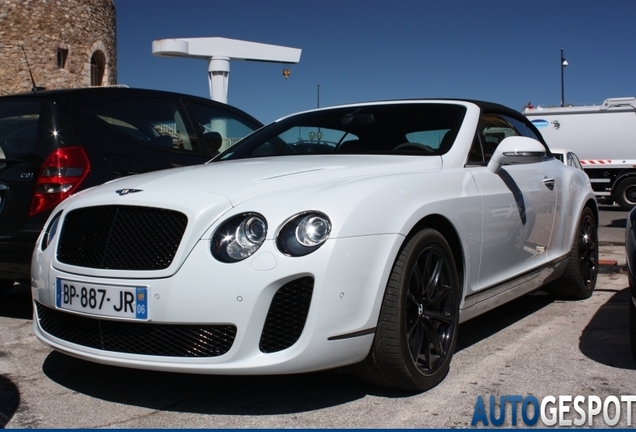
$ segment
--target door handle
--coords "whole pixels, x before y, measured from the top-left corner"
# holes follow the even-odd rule
[[[554,178],[549,178],[545,177],[543,181],[544,185],[550,190],[554,190],[555,180]]]

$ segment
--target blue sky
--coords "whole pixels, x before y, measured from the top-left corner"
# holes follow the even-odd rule
[[[530,101],[535,105],[559,105],[561,98],[560,48],[569,64],[565,71],[565,102],[577,105],[602,103],[608,97],[636,96],[636,37],[635,32],[636,0],[622,0],[282,0],[115,0],[117,16],[118,83],[130,86],[174,91],[209,97],[206,60],[153,57],[151,46],[154,39],[197,37],[221,37],[302,48],[300,63],[291,66],[291,75],[287,81],[282,75],[283,65],[241,61],[231,61],[228,103],[249,112],[263,122],[270,122],[286,114],[316,107],[320,87],[320,106],[384,99],[431,97],[470,98],[497,102],[519,110]]]

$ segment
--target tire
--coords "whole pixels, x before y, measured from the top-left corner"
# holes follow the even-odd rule
[[[442,381],[447,375],[456,344],[461,290],[456,267],[450,247],[442,235],[433,229],[424,229],[409,239],[394,264],[381,306],[380,314],[373,345],[367,357],[358,367],[358,376],[373,384],[403,390],[419,392],[428,390]]]
[[[570,252],[566,269],[563,275],[558,279],[551,283],[549,289],[550,293],[558,297],[577,300],[589,298],[593,293],[596,283],[598,272],[598,243],[597,222],[592,211],[586,207],[581,214],[572,247]]]
[[[634,304],[634,300],[630,294],[629,307],[629,317],[630,343],[632,356],[636,361],[636,307]]]
[[[615,202],[624,210],[628,211],[636,206],[636,177],[631,176],[626,178],[619,183],[615,190],[614,195]]]
[[[629,344],[632,351],[632,356],[635,361],[636,359],[636,305],[634,305],[634,301],[636,301],[636,282],[632,274],[632,270],[628,266],[627,273],[627,280],[629,283]]]
[[[14,281],[12,280],[4,279],[0,279],[0,295],[2,295],[6,292],[14,285]]]

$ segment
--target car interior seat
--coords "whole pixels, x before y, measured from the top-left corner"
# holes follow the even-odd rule
[[[218,132],[214,131],[210,131],[203,134],[204,140],[208,147],[210,156],[213,156],[219,153],[219,150],[223,142],[222,135]]]

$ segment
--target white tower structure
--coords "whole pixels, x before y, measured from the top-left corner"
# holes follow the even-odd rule
[[[152,41],[152,51],[154,55],[165,57],[188,57],[208,60],[208,76],[211,99],[227,104],[230,64],[230,60],[243,60],[292,64],[300,61],[301,49],[218,37],[197,38],[161,39]]]

